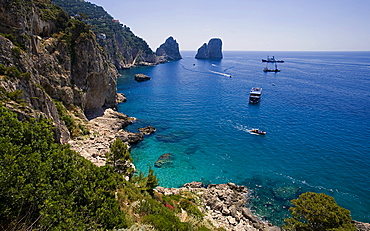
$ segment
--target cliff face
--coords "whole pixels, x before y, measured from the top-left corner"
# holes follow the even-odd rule
[[[96,41],[95,36],[84,23],[78,20],[70,20],[67,14],[59,8],[50,4],[47,0],[41,1],[21,0],[15,1],[8,0],[0,2],[0,57],[1,73],[0,84],[2,99],[6,99],[6,105],[13,110],[18,111],[21,117],[36,117],[40,113],[46,117],[52,119],[56,126],[57,132],[57,139],[64,144],[70,137],[65,122],[60,119],[60,113],[55,104],[55,100],[62,102],[66,107],[87,113],[99,111],[106,107],[114,106],[116,101],[116,83],[117,71],[99,47]],[[18,98],[6,97],[15,92],[20,92]],[[28,110],[21,110],[22,106]]]
[[[98,42],[108,56],[111,61],[116,67],[118,69],[128,68],[137,65],[153,65],[158,64],[159,60],[152,50],[151,50],[146,42],[132,33],[129,27],[123,25],[106,12],[103,8],[92,3],[78,0],[52,0],[52,2],[58,5],[68,12],[69,15],[76,17],[82,17],[84,21],[91,25],[93,30],[97,37]],[[78,16],[82,12],[84,16]]]
[[[221,59],[223,58],[222,51],[222,43],[221,39],[217,38],[211,38],[207,45],[205,42],[198,50],[196,55],[195,58],[200,59]]]
[[[165,59],[168,60],[177,60],[182,59],[182,57],[179,50],[179,44],[174,40],[172,36],[168,38],[167,38],[165,42],[158,48],[157,47],[156,54],[157,56],[161,56]]]

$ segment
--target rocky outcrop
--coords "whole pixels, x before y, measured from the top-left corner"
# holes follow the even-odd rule
[[[96,35],[99,45],[103,48],[109,59],[113,63],[117,69],[124,69],[139,65],[151,66],[159,63],[160,62],[154,53],[143,39],[135,35],[130,29],[130,28],[122,24],[117,20],[116,20],[101,7],[86,1],[74,0],[53,0],[53,2],[61,7],[68,12],[69,15],[74,16],[82,13],[88,16],[85,20],[91,25],[93,25],[92,29]]]
[[[72,63],[71,77],[73,82],[78,89],[83,92],[81,99],[81,107],[87,112],[100,110],[109,107],[114,107],[116,104],[116,81],[118,74],[115,68],[107,59],[99,48],[98,44],[94,38],[94,34],[92,32],[87,37],[79,36],[74,47],[74,53],[76,61]],[[74,103],[78,105],[79,101]]]
[[[148,76],[143,74],[135,74],[134,79],[139,82],[146,81],[152,79]]]
[[[80,107],[85,113],[103,112],[104,108],[115,106],[117,98],[116,89],[116,80],[118,72],[98,45],[95,36],[82,21],[73,21],[79,27],[67,28],[69,17],[64,11],[48,3],[48,1],[40,2],[35,5],[34,1],[26,0],[0,2],[0,34],[0,63],[6,68],[13,68],[19,72],[18,77],[8,76],[0,80],[0,86],[7,92],[22,90],[22,101],[36,113],[52,120],[57,127],[57,141],[64,143],[70,139],[65,124],[59,117],[59,112],[56,108],[54,101],[60,101],[68,108]],[[69,36],[65,37],[64,30],[70,31]]]
[[[117,105],[119,103],[126,102],[126,100],[127,100],[125,95],[122,93],[117,93],[116,101]]]
[[[123,130],[126,126],[134,122],[136,119],[115,111],[111,109],[107,109],[102,116],[95,117],[95,118],[87,122],[86,126],[87,125],[90,131],[89,136],[83,137],[77,140],[72,140],[68,142],[70,145],[72,150],[74,150],[90,161],[98,166],[102,166],[105,165],[106,160],[105,158],[105,154],[110,151],[110,146],[117,137],[128,144],[137,143],[143,139],[143,133],[134,133],[128,132]]]
[[[191,192],[199,197],[200,202],[198,205],[201,211],[206,215],[205,219],[209,220],[216,228],[223,228],[227,230],[240,231],[244,230],[247,231],[280,231],[280,228],[264,222],[257,217],[246,207],[249,194],[248,189],[243,186],[237,186],[232,183],[215,185],[215,184],[208,185],[206,189],[201,182],[193,182],[184,185],[182,188],[174,189],[176,188],[169,188],[157,187],[156,191],[164,195],[181,194],[188,192]]]
[[[358,231],[370,231],[370,225],[369,223],[365,223],[354,221],[353,222],[353,223]]]
[[[153,134],[156,130],[155,128],[151,126],[148,126],[144,128],[139,128],[137,129],[145,135],[148,135]]]
[[[173,37],[172,36],[168,38],[167,38],[165,42],[156,50],[156,55],[162,57],[166,60],[170,61],[173,60],[177,60],[182,59],[182,57],[179,50],[179,45]]]
[[[217,38],[213,38],[209,40],[208,44],[205,43],[199,48],[195,57],[197,59],[221,59],[223,58],[222,49],[222,43],[221,39]]]

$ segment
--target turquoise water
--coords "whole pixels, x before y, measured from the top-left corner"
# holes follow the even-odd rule
[[[305,191],[322,192],[334,197],[339,205],[350,210],[354,219],[365,222],[370,222],[370,68],[370,52],[231,52],[224,52],[224,60],[194,60],[195,52],[181,52],[184,59],[151,67],[143,67],[122,71],[118,83],[118,91],[126,94],[127,102],[119,105],[118,110],[130,116],[138,118],[138,122],[128,127],[127,130],[137,132],[137,128],[151,125],[157,129],[156,133],[146,137],[144,141],[133,147],[131,154],[138,169],[146,173],[151,165],[154,169],[162,187],[178,187],[190,181],[201,181],[206,184],[233,182],[237,184],[244,185],[253,190],[251,204],[251,208],[266,219],[278,224],[288,215],[289,200],[296,198]],[[280,73],[265,73],[261,70],[267,65],[260,61],[268,55],[273,55],[278,59],[282,59],[286,62],[279,65]],[[263,87],[262,99],[258,105],[248,105],[248,93],[252,87]],[[163,153],[172,153],[173,162],[163,168],[155,168],[154,163]],[[137,72],[150,76],[151,80],[138,83],[132,78]],[[258,128],[267,132],[266,136],[253,135],[248,131],[253,128]]]

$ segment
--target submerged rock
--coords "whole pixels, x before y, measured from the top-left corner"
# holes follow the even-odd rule
[[[173,164],[172,163],[173,158],[171,153],[166,153],[162,155],[161,155],[155,163],[154,166],[158,168],[163,168],[168,167]]]

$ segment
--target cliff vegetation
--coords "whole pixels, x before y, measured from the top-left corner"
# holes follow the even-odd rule
[[[104,230],[116,228],[125,228],[137,225],[159,230],[213,230],[212,226],[203,219],[203,215],[193,201],[183,196],[163,196],[153,191],[158,181],[151,169],[146,176],[141,173],[126,181],[122,175],[132,174],[130,169],[123,169],[119,163],[131,159],[125,145],[117,139],[113,144],[109,155],[109,161],[113,165],[98,167],[64,145],[58,144],[54,142],[52,126],[51,122],[43,118],[31,119],[22,122],[18,120],[16,115],[3,106],[0,106],[0,168],[0,230],[68,230],[72,228],[76,230]],[[181,222],[177,214],[186,211],[192,219],[188,222]]]
[[[60,6],[70,15],[76,18],[79,18],[91,26],[92,31],[96,34],[98,42],[103,48],[117,68],[118,69],[127,68],[136,65],[152,65],[157,63],[157,57],[144,40],[133,34],[128,26],[122,24],[106,12],[102,7],[88,2],[76,0],[53,0],[52,2]]]

